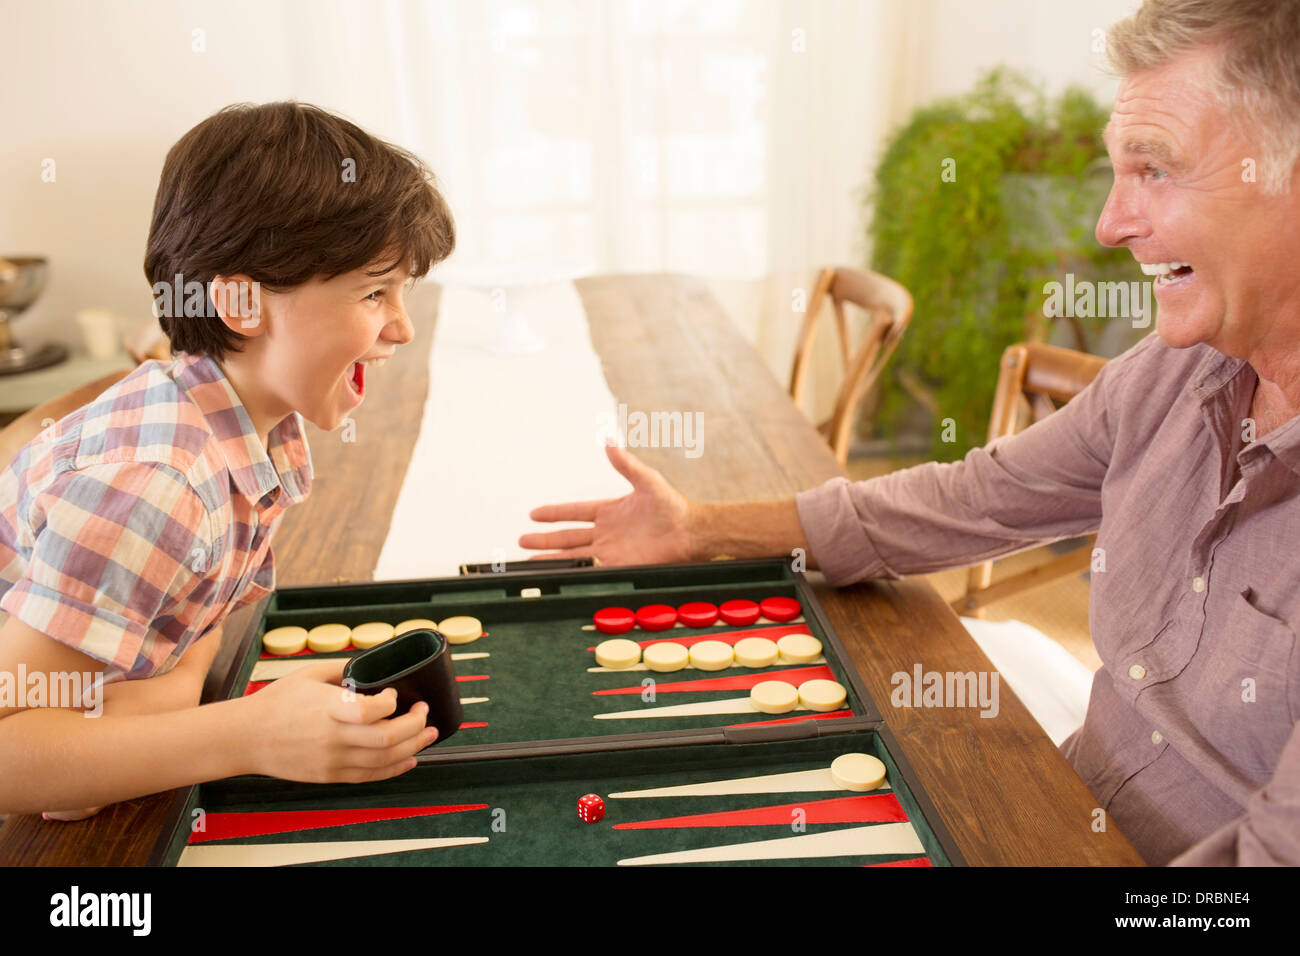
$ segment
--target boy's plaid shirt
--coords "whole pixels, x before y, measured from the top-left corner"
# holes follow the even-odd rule
[[[273,428],[264,449],[242,404],[216,362],[204,356],[180,355],[170,363],[147,362],[87,405],[42,431],[0,474],[0,608],[48,636],[107,664],[104,681],[141,678],[168,671],[192,642],[217,625],[235,608],[261,599],[275,586],[271,539],[286,509],[308,495],[312,478],[310,454],[296,412]]]

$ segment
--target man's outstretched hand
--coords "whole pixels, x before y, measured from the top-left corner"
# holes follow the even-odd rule
[[[625,449],[608,443],[606,453],[613,467],[631,483],[633,491],[622,498],[546,505],[530,511],[530,519],[541,522],[589,522],[590,527],[526,534],[519,539],[518,546],[532,550],[545,550],[537,558],[595,557],[600,564],[611,565],[666,563],[692,560],[692,505],[657,472],[641,463]]]

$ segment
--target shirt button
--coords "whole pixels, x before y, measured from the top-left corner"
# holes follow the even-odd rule
[[[1204,577],[1198,576],[1193,579],[1192,587],[1195,592],[1200,593],[1204,591],[1206,587],[1206,583]]]
[[[1153,731],[1151,735],[1151,740],[1154,745],[1158,745],[1163,742],[1163,737],[1159,731]]]
[[[1129,676],[1134,680],[1142,680],[1146,675],[1146,670],[1141,664],[1134,664],[1129,669]]]

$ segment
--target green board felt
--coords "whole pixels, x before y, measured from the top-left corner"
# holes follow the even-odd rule
[[[294,843],[474,836],[488,838],[484,844],[344,860],[312,865],[389,866],[616,865],[619,860],[660,853],[844,830],[861,824],[799,824],[793,818],[788,826],[718,826],[682,829],[616,830],[614,824],[693,814],[809,802],[854,795],[844,791],[612,799],[607,795],[619,791],[824,768],[844,752],[874,753],[886,764],[888,779],[932,866],[951,863],[878,732],[868,730],[804,740],[546,755],[450,764],[427,764],[391,781],[364,785],[304,785],[244,777],[196,787],[183,819],[200,822],[207,813],[463,804],[487,804],[480,810],[245,838],[240,843]],[[779,865],[862,865],[917,857],[916,853],[782,860]],[[577,818],[577,799],[590,791],[605,797],[606,817],[594,824]],[[189,827],[181,827],[168,847],[166,862],[175,864],[190,837]],[[771,865],[772,861],[753,861],[736,865]]]
[[[456,662],[457,676],[487,675],[485,680],[459,682],[461,697],[489,697],[489,703],[466,705],[464,719],[487,727],[467,727],[421,754],[417,768],[392,780],[363,785],[312,785],[262,778],[233,778],[192,787],[175,808],[171,826],[155,849],[154,862],[176,864],[191,835],[191,827],[208,813],[375,808],[484,803],[484,809],[245,838],[241,843],[286,843],[476,837],[488,843],[340,861],[335,865],[614,865],[622,858],[839,831],[859,824],[751,825],[663,830],[614,830],[618,822],[785,805],[844,796],[844,791],[606,801],[607,816],[595,825],[579,821],[575,804],[585,794],[825,768],[842,753],[869,752],[885,762],[891,787],[931,865],[960,864],[960,858],[806,584],[781,560],[613,569],[593,568],[277,590],[256,622],[229,693],[243,696],[267,629],[287,625],[346,624],[471,615],[481,619],[488,634],[472,644],[452,646],[453,653],[489,653],[489,658]],[[780,595],[801,601],[806,626],[822,642],[826,665],[847,691],[850,716],[740,729],[736,725],[779,719],[761,713],[615,721],[594,720],[594,713],[748,696],[747,689],[662,694],[644,700],[642,681],[673,682],[759,674],[770,680],[801,664],[750,670],[588,673],[596,663],[591,648],[606,636],[583,628],[599,608],[763,598]],[[720,627],[652,632],[634,631],[622,636],[640,640],[688,637],[783,625],[762,621],[748,628]],[[782,860],[779,865],[855,865],[888,862],[899,855]],[[637,694],[596,697],[593,690],[635,686]],[[809,719],[807,710],[781,716]],[[541,597],[522,596],[535,587]]]
[[[875,707],[863,695],[834,638],[811,608],[816,604],[782,562],[745,562],[741,567],[705,565],[693,574],[683,570],[591,570],[519,577],[502,585],[501,575],[466,583],[466,579],[297,589],[277,593],[267,608],[236,685],[235,695],[242,694],[260,654],[260,634],[272,628],[293,625],[307,627],[336,622],[352,626],[373,620],[396,624],[411,618],[441,619],[468,614],[481,620],[487,635],[471,644],[453,646],[453,653],[488,653],[488,659],[462,660],[455,664],[462,698],[489,698],[486,702],[466,704],[464,718],[469,725],[434,750],[694,730],[809,715],[808,710],[781,715],[705,715],[667,718],[596,720],[595,714],[749,697],[748,689],[658,693],[657,684],[763,674],[765,679],[782,679],[782,672],[803,670],[810,665],[779,664],[756,670],[737,665],[715,673],[691,669],[665,674],[643,671],[589,673],[596,664],[591,648],[608,636],[582,627],[590,624],[595,610],[612,605],[635,608],[654,603],[678,605],[691,601],[760,600],[776,595],[795,598],[805,605],[805,625],[822,643],[827,668],[849,693],[845,708],[855,716],[876,717]],[[748,627],[677,628],[658,632],[633,631],[619,636],[639,640],[721,636],[730,632],[784,626],[762,620]],[[595,691],[637,687],[638,693],[594,697]],[[534,599],[517,596],[525,587],[538,587],[543,595]]]

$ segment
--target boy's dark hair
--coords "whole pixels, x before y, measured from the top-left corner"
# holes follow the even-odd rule
[[[380,275],[406,263],[413,277],[421,277],[454,250],[454,220],[426,165],[411,152],[377,139],[351,123],[316,106],[295,102],[229,105],[190,130],[168,151],[156,196],[144,265],[150,286],[200,283],[205,293],[216,275],[246,274],[271,291],[282,291],[317,277],[328,279],[384,258]],[[219,360],[245,339],[222,323],[209,301],[199,317],[179,307],[161,310],[160,321],[174,351],[208,355]]]

